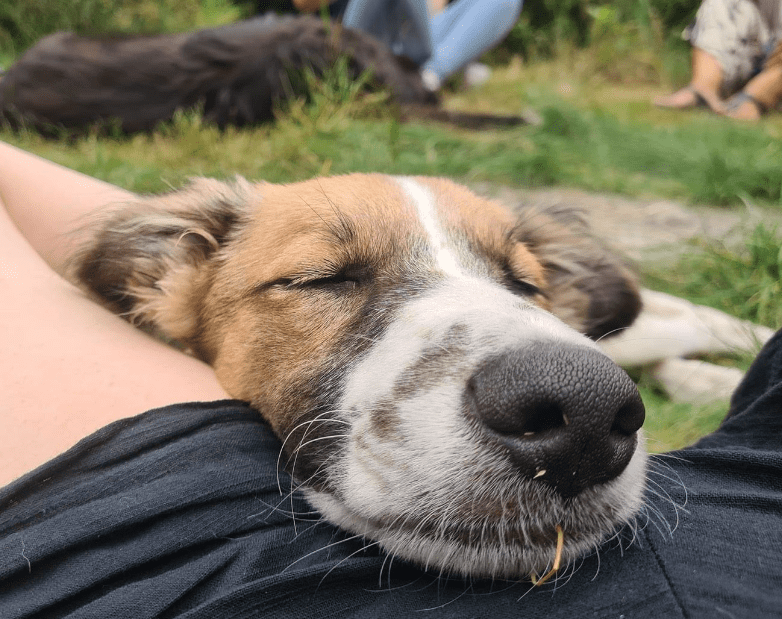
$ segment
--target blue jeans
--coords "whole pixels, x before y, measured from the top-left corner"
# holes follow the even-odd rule
[[[385,43],[395,54],[406,56],[424,69],[430,70],[442,81],[499,43],[510,31],[517,20],[524,0],[457,0],[448,5],[440,14],[430,18],[425,0],[350,0],[343,16],[343,25],[369,33]]]

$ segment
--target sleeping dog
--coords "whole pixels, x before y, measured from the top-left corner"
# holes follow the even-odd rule
[[[641,431],[645,411],[632,381],[598,349],[594,341],[631,323],[641,308],[636,282],[624,265],[583,232],[574,216],[554,211],[509,210],[447,180],[377,175],[348,175],[285,185],[199,179],[179,191],[117,207],[94,222],[94,233],[73,262],[73,277],[102,303],[138,325],[150,327],[212,365],[226,391],[257,408],[283,442],[282,460],[311,503],[329,522],[376,541],[390,553],[444,573],[514,578],[542,572],[554,566],[555,549],[565,564],[594,548],[637,512],[642,502],[646,461]]]

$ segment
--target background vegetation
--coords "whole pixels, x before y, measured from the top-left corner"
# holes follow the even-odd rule
[[[689,61],[688,48],[679,35],[698,7],[698,0],[529,0],[508,39],[484,59],[495,67],[491,80],[481,88],[465,91],[456,82],[443,99],[448,108],[482,112],[519,113],[532,107],[542,119],[538,126],[474,132],[418,122],[401,122],[398,112],[382,93],[367,95],[336,71],[312,87],[309,97],[290,102],[270,125],[221,132],[203,123],[196,112],[184,113],[152,133],[132,136],[90,134],[79,138],[45,139],[29,131],[0,131],[1,138],[75,169],[137,191],[155,191],[178,185],[191,175],[230,176],[236,174],[285,182],[320,174],[370,170],[445,175],[466,182],[489,181],[513,186],[560,185],[646,197],[663,197],[739,210],[759,209],[775,220],[782,204],[782,118],[773,114],[755,126],[736,123],[699,111],[680,113],[655,109],[650,103],[651,96],[687,82]],[[642,265],[647,284],[776,328],[782,327],[780,232],[770,223],[745,231],[743,244],[708,239],[693,245],[677,265]],[[43,35],[65,28],[85,33],[179,31],[230,22],[253,13],[253,5],[215,0],[0,0],[0,66],[6,66]],[[655,450],[687,444],[719,424],[727,404],[700,407],[671,404],[644,371],[637,377],[650,413],[647,424]],[[748,358],[724,358],[715,361],[747,368]]]

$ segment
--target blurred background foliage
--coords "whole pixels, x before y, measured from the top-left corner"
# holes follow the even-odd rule
[[[550,57],[557,53],[563,44],[583,47],[602,41],[609,41],[622,45],[632,41],[645,43],[671,39],[676,42],[681,40],[681,31],[691,22],[700,3],[699,0],[530,0],[524,4],[520,19],[497,53],[502,54],[519,54],[526,58]]]
[[[60,30],[69,30],[82,34],[174,32],[229,22],[250,15],[269,3],[244,0],[51,0],[0,0],[0,53],[7,57],[19,54],[45,35]],[[581,47],[603,40],[616,46],[630,48],[639,43],[678,41],[682,30],[692,18],[699,4],[698,0],[528,0],[524,5],[520,19],[504,42],[492,55],[497,61],[516,54],[525,58],[550,57],[559,51],[563,45]]]
[[[250,4],[223,0],[0,0],[0,54],[6,57],[18,55],[45,35],[63,30],[92,35],[176,32],[235,21],[253,12]]]

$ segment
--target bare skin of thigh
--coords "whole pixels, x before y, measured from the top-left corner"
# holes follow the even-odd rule
[[[83,224],[83,218],[97,209],[134,197],[129,192],[67,169],[0,142],[0,372],[0,487],[59,454],[86,436],[108,423],[160,406],[185,401],[209,401],[228,397],[207,365],[158,342],[92,302],[61,277],[69,249],[78,238],[72,231]]]

